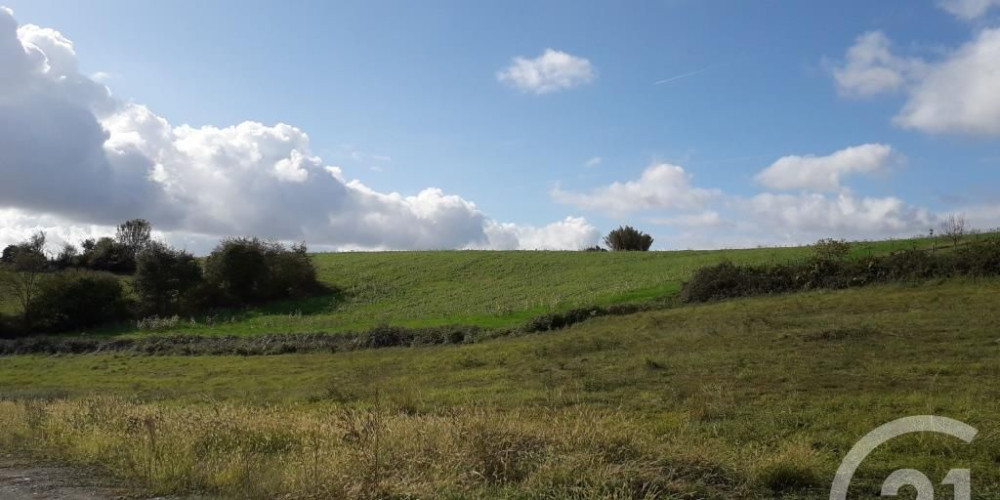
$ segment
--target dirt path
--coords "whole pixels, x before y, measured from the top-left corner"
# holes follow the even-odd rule
[[[120,488],[115,488],[100,480],[95,474],[89,474],[84,470],[60,466],[30,464],[12,457],[0,455],[0,500],[130,500],[149,499],[149,497],[138,496]],[[183,500],[177,497],[169,500]],[[168,500],[164,497],[157,500]]]
[[[26,467],[13,464],[0,464],[0,500],[107,500],[124,498],[120,492],[90,484],[77,471],[60,467]]]

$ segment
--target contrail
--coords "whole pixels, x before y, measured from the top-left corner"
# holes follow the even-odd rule
[[[660,85],[673,82],[679,80],[683,79],[703,73],[711,69],[717,65],[712,65],[701,69],[678,75],[657,81],[652,84],[655,85]]]

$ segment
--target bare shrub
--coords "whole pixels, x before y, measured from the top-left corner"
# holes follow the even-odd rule
[[[958,214],[956,215],[951,215],[942,222],[941,227],[941,234],[948,239],[952,241],[953,245],[957,246],[966,234],[967,230],[967,221],[964,214]]]

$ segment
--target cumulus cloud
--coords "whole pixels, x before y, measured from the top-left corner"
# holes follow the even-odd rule
[[[843,149],[827,156],[803,156],[791,155],[780,158],[756,176],[755,180],[767,188],[779,190],[789,190],[798,189],[816,191],[835,191],[841,189],[841,178],[851,174],[869,174],[885,170],[893,158],[892,147],[881,144],[864,144]]]
[[[817,236],[842,235],[856,238],[864,237],[908,236],[923,232],[936,221],[936,217],[925,209],[909,205],[896,197],[859,197],[847,191],[833,196],[816,193],[806,193],[797,195],[785,194],[761,193],[738,203],[739,207],[753,214],[755,222],[761,226],[784,232],[788,235],[808,235]]]
[[[977,37],[960,48],[943,61],[931,67],[926,77],[917,82],[911,89],[909,100],[895,120],[899,125],[934,133],[951,132],[984,135],[1000,135],[1000,77],[1000,28],[982,30]]]
[[[586,161],[584,164],[585,167],[592,168],[597,166],[601,164],[603,158],[599,157],[593,157]]]
[[[618,182],[583,193],[556,190],[551,194],[557,200],[613,215],[640,212],[644,221],[669,228],[674,233],[655,235],[667,248],[725,248],[781,244],[805,244],[827,237],[861,239],[914,236],[936,227],[942,215],[894,196],[869,196],[856,193],[845,184],[851,174],[869,174],[882,171],[900,155],[887,145],[873,143],[845,148],[826,156],[805,155],[781,157],[758,176],[759,183],[769,190],[753,194],[737,194],[692,186],[691,175],[680,166],[663,164],[650,166],[638,180]],[[1000,209],[993,205],[984,205],[952,208],[976,216],[974,222],[979,227],[992,227],[1000,223]],[[793,188],[797,193],[779,192]]]
[[[598,230],[583,218],[577,217],[568,217],[564,220],[556,222],[541,228],[504,223],[490,223],[487,227],[487,234],[490,248],[513,250],[539,250],[582,249],[596,244],[600,236]]]
[[[114,235],[115,227],[92,224],[84,224],[74,223],[58,216],[43,214],[36,214],[13,208],[0,208],[0,245],[5,245],[26,240],[33,234],[39,231],[45,232],[47,236],[47,251],[56,252],[63,243],[71,243],[76,244],[83,240],[90,238],[96,239],[101,237]]]
[[[499,81],[524,91],[539,94],[544,94],[567,89],[591,82],[596,76],[596,71],[592,64],[587,59],[575,56],[558,50],[546,49],[544,53],[533,59],[521,57],[515,57],[510,66],[498,72],[497,77]]]
[[[677,209],[690,210],[700,208],[721,193],[717,190],[698,188],[691,185],[691,176],[680,166],[663,163],[650,166],[644,170],[639,179],[625,182],[617,182],[585,193],[565,191],[559,188],[554,189],[551,194],[556,201],[585,209],[601,211],[613,215],[619,215],[642,210],[661,209]]]
[[[833,75],[839,91],[845,95],[868,96],[883,92],[902,90],[908,94],[906,104],[893,120],[897,125],[930,133],[951,133],[981,135],[1000,135],[1000,94],[996,90],[1000,85],[1000,28],[982,29],[972,40],[937,61],[929,62],[918,59],[905,59],[892,54],[887,37],[878,31],[861,35],[847,52],[845,60],[834,67]]]
[[[18,26],[9,9],[0,10],[0,149],[0,207],[9,210],[0,215],[0,227],[28,227],[24,217],[45,217],[73,225],[108,226],[126,218],[145,217],[162,229],[194,239],[234,234],[252,234],[283,240],[303,240],[327,248],[458,248],[489,245],[497,227],[506,227],[509,234],[527,239],[508,246],[572,243],[572,230],[587,239],[593,231],[585,222],[532,228],[500,224],[487,217],[471,202],[433,187],[412,195],[376,192],[357,180],[346,180],[341,170],[312,153],[308,134],[292,125],[248,122],[223,127],[174,125],[146,107],[116,99],[105,86],[79,73],[74,44],[56,30],[30,25]],[[9,230],[1,235],[8,240],[22,235]]]
[[[869,96],[884,92],[899,90],[922,70],[923,63],[918,60],[901,58],[892,54],[888,37],[879,30],[863,34],[856,39],[854,45],[848,49],[844,61],[834,67],[833,74],[838,89],[842,94],[850,96]]]
[[[1000,6],[1000,0],[939,0],[938,3],[942,8],[959,18],[968,21],[981,17],[987,13],[991,8]]]

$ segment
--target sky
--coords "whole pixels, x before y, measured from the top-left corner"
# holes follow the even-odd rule
[[[136,216],[151,220],[160,238],[202,254],[223,236],[246,235],[306,243],[319,250],[486,249],[578,249],[595,244],[611,229],[626,223],[654,235],[654,249],[723,248],[810,243],[820,238],[873,239],[925,234],[950,214],[965,214],[971,226],[986,229],[1000,224],[1000,0],[762,1],[670,0],[639,2],[288,1],[176,2],[0,0],[0,183],[0,244],[7,245],[44,229],[53,245],[114,233],[114,224]]]

